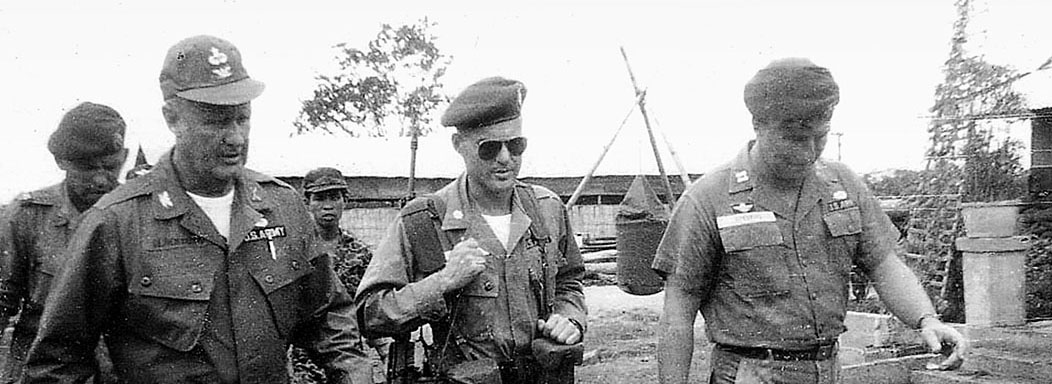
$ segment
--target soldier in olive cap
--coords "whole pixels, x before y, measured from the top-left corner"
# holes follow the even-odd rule
[[[333,255],[334,268],[340,280],[350,293],[355,291],[372,257],[370,249],[351,232],[339,226],[349,197],[348,184],[339,170],[327,167],[312,169],[304,176],[301,187],[307,207],[315,221],[319,242],[324,251]],[[310,360],[301,349],[293,349],[294,375],[303,378],[316,376],[317,371]],[[375,348],[381,358],[385,355],[384,347],[389,339],[366,339],[367,344]]]
[[[451,143],[464,160],[466,170],[460,177],[434,194],[414,199],[404,208],[377,249],[356,297],[364,330],[376,334],[399,336],[427,323],[433,331],[434,345],[428,350],[428,371],[464,382],[542,383],[573,382],[573,367],[586,325],[586,312],[581,280],[585,271],[565,207],[557,195],[543,187],[525,184],[516,180],[526,146],[520,113],[526,91],[522,82],[496,77],[481,80],[459,93],[442,116],[442,125],[456,127]],[[399,368],[389,374],[389,379],[398,380],[411,373]],[[389,354],[390,361],[400,361],[398,340]]]
[[[853,265],[859,265],[875,283],[885,305],[904,323],[919,329],[926,343],[937,352],[945,342],[948,357],[937,366],[941,369],[958,368],[968,347],[963,336],[939,320],[931,303],[909,268],[898,258],[896,249],[897,231],[859,177],[843,165],[819,158],[826,142],[833,110],[839,99],[839,90],[829,71],[803,58],[780,59],[761,69],[745,87],[745,103],[752,115],[756,140],[750,141],[735,159],[700,178],[679,200],[652,267],[666,277],[665,306],[660,330],[659,369],[661,383],[687,383],[694,342],[693,324],[699,310],[705,318],[706,334],[714,344],[709,383],[834,383],[838,382],[837,339],[844,330],[849,275]]]
[[[85,102],[67,112],[49,139],[48,146],[59,168],[66,172],[64,180],[56,185],[20,195],[10,206],[0,227],[0,323],[6,326],[10,317],[20,314],[16,323],[3,378],[3,383],[20,382],[28,351],[37,332],[41,315],[52,284],[52,278],[58,274],[65,260],[64,249],[74,229],[88,208],[118,185],[118,177],[128,152],[124,145],[126,124],[116,110],[104,105]]]
[[[332,257],[317,248],[314,224],[296,189],[276,179],[245,168],[253,100],[263,92],[263,84],[249,77],[237,48],[226,40],[204,35],[183,39],[169,49],[160,74],[164,119],[175,136],[175,148],[161,156],[154,169],[109,193],[88,211],[69,242],[67,267],[58,275],[43,314],[41,330],[31,350],[27,370],[30,379],[45,382],[80,382],[92,373],[91,348],[101,335],[107,342],[117,376],[125,383],[288,383],[287,351],[291,343],[304,348],[324,368],[331,383],[370,383],[370,366],[364,355],[353,313],[353,300],[334,274]]]

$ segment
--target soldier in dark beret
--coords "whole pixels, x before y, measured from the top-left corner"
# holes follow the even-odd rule
[[[573,383],[573,366],[580,356],[579,344],[586,329],[586,312],[581,280],[585,271],[565,207],[557,195],[545,188],[520,182],[517,178],[526,147],[521,110],[526,91],[522,82],[493,76],[470,85],[453,100],[442,117],[441,124],[457,128],[452,137],[453,146],[465,162],[465,173],[432,195],[421,196],[407,204],[378,247],[362,281],[356,299],[365,332],[396,337],[388,358],[394,363],[390,374],[413,377],[413,372],[397,364],[405,350],[398,338],[425,324],[433,331],[434,346],[429,347],[424,370],[457,382],[550,383]]]
[[[834,383],[838,382],[837,339],[843,331],[851,267],[856,264],[874,282],[882,300],[901,321],[916,328],[934,352],[946,346],[948,358],[939,364],[939,369],[957,369],[967,350],[967,343],[960,333],[940,321],[934,308],[912,272],[897,256],[898,232],[859,177],[842,164],[820,158],[826,141],[834,108],[839,101],[839,87],[828,70],[802,58],[778,59],[759,71],[745,86],[744,101],[753,118],[755,137],[732,161],[705,174],[679,199],[652,266],[665,277],[665,305],[659,347],[659,375],[662,383],[687,383],[694,342],[693,324],[699,310],[705,319],[706,333],[713,345],[710,383]]]
[[[0,228],[0,321],[5,326],[11,316],[20,315],[14,326],[14,332],[3,378],[4,383],[20,382],[28,351],[37,332],[42,312],[54,277],[65,261],[63,250],[86,210],[118,185],[118,178],[128,152],[124,146],[125,122],[118,112],[107,106],[85,101],[67,112],[48,141],[48,149],[52,153],[59,168],[65,172],[65,179],[58,184],[39,190],[22,194],[10,205]]]
[[[29,379],[44,382],[81,382],[94,372],[90,348],[102,337],[106,342],[119,380],[131,383],[288,383],[287,350],[294,344],[308,351],[323,368],[330,383],[370,383],[372,368],[365,357],[353,312],[352,298],[333,272],[333,257],[317,248],[315,226],[298,192],[286,183],[246,168],[253,100],[262,94],[264,85],[248,75],[239,50],[227,40],[205,35],[185,38],[169,48],[159,75],[165,122],[175,137],[175,147],[163,154],[152,171],[127,182],[104,197],[89,210],[73,234],[67,252],[66,268],[55,276],[51,297],[44,307],[41,330],[30,352],[27,367]]]

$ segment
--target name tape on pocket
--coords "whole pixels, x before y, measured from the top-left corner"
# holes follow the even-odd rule
[[[717,227],[720,229],[758,223],[777,222],[774,213],[770,211],[763,211],[761,212],[752,212],[735,214],[717,217]]]

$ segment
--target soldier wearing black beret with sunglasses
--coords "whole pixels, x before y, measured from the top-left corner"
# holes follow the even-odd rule
[[[452,136],[453,148],[464,158],[465,173],[433,195],[422,196],[407,205],[376,251],[356,294],[363,332],[399,336],[427,323],[432,328],[434,345],[429,349],[428,370],[458,381],[465,366],[490,366],[503,383],[548,383],[572,381],[574,353],[570,346],[579,346],[585,330],[586,312],[581,281],[584,271],[581,255],[574,241],[567,211],[558,196],[546,188],[520,183],[517,178],[526,146],[520,111],[527,90],[521,82],[493,76],[469,86],[454,99],[442,117],[442,124],[458,129]],[[551,352],[567,358],[550,360]],[[415,224],[422,216],[424,225]]]

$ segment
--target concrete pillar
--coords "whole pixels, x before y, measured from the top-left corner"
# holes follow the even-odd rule
[[[964,237],[956,239],[956,247],[963,253],[963,274],[966,324],[983,326],[998,325],[1018,325],[1025,323],[1025,270],[1026,254],[1029,246],[1027,237],[1017,236],[1013,237],[979,238]]]
[[[962,208],[966,237],[956,239],[956,249],[962,252],[962,261],[965,308],[965,323],[971,325],[1016,325],[1025,323],[1026,302],[1025,298],[1026,256],[1029,245],[1027,237],[1018,236],[1017,223],[1019,209],[1023,204],[1017,200],[997,202],[963,204]]]

